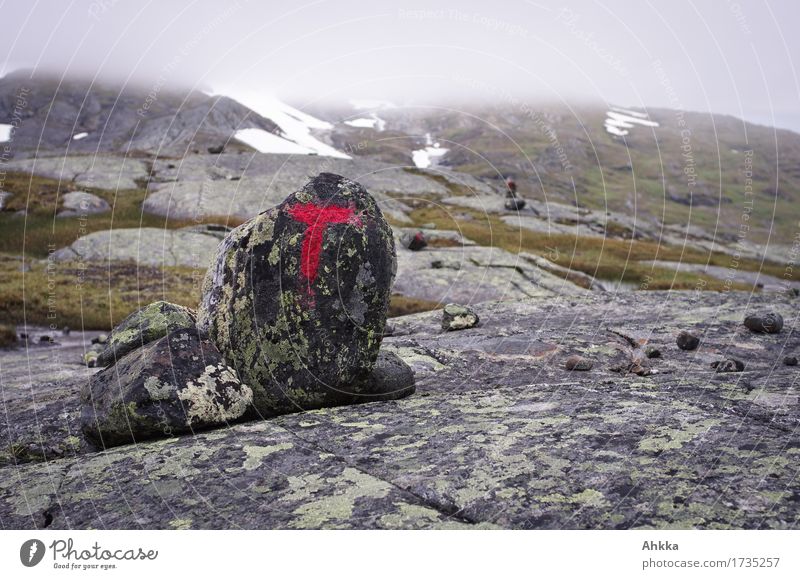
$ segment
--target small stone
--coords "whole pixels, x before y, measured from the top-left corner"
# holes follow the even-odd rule
[[[63,198],[63,209],[56,215],[59,217],[64,217],[81,216],[108,212],[112,209],[108,202],[96,195],[83,191],[75,191],[64,194]]]
[[[84,363],[87,367],[92,368],[96,367],[97,361],[98,353],[90,350],[85,353],[83,359]]]
[[[572,355],[566,359],[565,364],[565,369],[569,371],[588,371],[592,369],[593,365],[593,361],[578,355]]]
[[[102,333],[97,336],[91,340],[92,345],[93,344],[105,344],[107,343],[109,338],[107,334],[103,333]]]
[[[526,201],[522,199],[514,197],[506,198],[504,206],[506,210],[517,211],[522,209],[526,206]]]
[[[731,358],[720,361],[716,361],[711,363],[711,367],[715,369],[717,373],[734,372],[742,372],[744,369],[744,363],[738,360]]]
[[[69,336],[71,332],[71,328],[70,330],[69,326],[64,326],[61,331],[63,336]]]
[[[479,323],[479,316],[471,309],[462,305],[450,303],[446,305],[443,310],[442,329],[446,331],[462,330],[474,327]]]
[[[656,347],[651,345],[645,346],[645,353],[646,357],[652,359],[661,358],[661,351]]]
[[[415,233],[407,233],[401,236],[401,244],[408,249],[412,251],[419,251],[427,247],[428,243],[423,232],[419,231]]]
[[[42,343],[47,343],[51,344],[55,342],[54,338],[52,336],[48,335],[43,335],[39,337],[39,342]]]
[[[207,147],[207,150],[209,154],[222,154],[224,151],[224,145],[220,145],[216,146],[211,146]]]
[[[696,349],[699,345],[700,341],[697,337],[686,331],[681,331],[676,339],[676,343],[678,347],[682,350],[690,351]]]
[[[252,405],[254,392],[239,380],[235,370],[226,365],[220,353],[207,337],[192,329],[180,329],[146,346],[135,350],[119,360],[113,367],[107,368],[94,375],[81,392],[82,407],[81,422],[83,433],[99,447],[108,447],[155,438],[162,438],[213,426],[218,426],[243,418]]]
[[[783,364],[787,366],[797,366],[798,364],[798,358],[795,356],[787,356],[783,358]]]
[[[763,314],[749,315],[745,318],[744,323],[745,326],[752,331],[758,333],[777,333],[781,331],[784,323],[782,316],[780,314],[773,312]]]

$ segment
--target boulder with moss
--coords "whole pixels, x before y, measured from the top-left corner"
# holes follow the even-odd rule
[[[231,232],[222,243],[207,275],[198,316],[198,328],[209,333],[229,364],[238,370],[242,380],[254,389],[254,403],[262,417],[349,403],[367,393],[372,400],[399,395],[396,381],[370,377],[378,358],[396,266],[393,234],[376,203],[362,185],[334,174],[321,173],[295,194]],[[413,392],[413,378],[399,390],[405,395]]]

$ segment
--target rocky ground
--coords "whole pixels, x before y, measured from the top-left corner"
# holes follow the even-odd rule
[[[55,336],[61,345],[34,345],[0,352],[0,373],[4,404],[0,477],[0,520],[4,528],[703,528],[797,528],[800,511],[798,472],[800,404],[796,367],[783,365],[784,357],[798,354],[797,299],[788,294],[656,292],[610,293],[583,292],[569,297],[548,295],[475,305],[479,327],[443,334],[440,311],[397,318],[382,348],[395,352],[415,370],[417,393],[401,400],[312,411],[185,436],[98,452],[82,439],[78,428],[80,387],[93,372],[78,363],[93,334]],[[779,334],[755,334],[741,324],[746,314],[768,310],[780,311],[787,323]],[[693,332],[701,341],[697,351],[681,351],[674,340],[681,329]],[[567,371],[564,360],[576,353],[593,362],[590,372]],[[732,357],[744,363],[744,371],[717,373],[710,364]],[[657,359],[642,354],[654,348],[661,352]],[[635,361],[639,375],[628,372]]]

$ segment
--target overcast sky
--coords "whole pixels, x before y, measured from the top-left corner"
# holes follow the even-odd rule
[[[599,100],[623,106],[667,107],[724,113],[800,131],[800,85],[795,57],[800,57],[800,3],[793,0],[596,1],[592,0],[478,1],[453,0],[287,1],[54,0],[1,1],[0,73],[27,66],[155,83],[164,78],[222,92],[264,90],[302,105],[331,99],[376,98],[411,104],[437,104],[450,99],[502,99],[512,95],[538,101]]]

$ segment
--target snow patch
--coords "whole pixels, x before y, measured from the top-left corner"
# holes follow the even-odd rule
[[[658,123],[649,119],[648,115],[645,113],[624,109],[617,107],[611,107],[607,113],[607,117],[604,124],[606,131],[610,134],[618,136],[624,136],[629,134],[629,129],[631,129],[636,125],[651,127],[659,127]]]
[[[284,138],[274,135],[268,137],[260,133],[272,134],[260,129],[244,129],[236,132],[235,138],[252,146],[257,147],[243,139],[250,139],[267,149],[290,148],[287,144],[279,141],[293,142],[298,148],[292,152],[303,154],[312,154],[347,159],[351,157],[318,139],[312,134],[312,130],[329,130],[333,128],[332,124],[312,116],[286,104],[272,96],[254,92],[226,92],[221,93],[246,106],[263,117],[270,119],[279,126]],[[278,152],[276,151],[260,151],[264,152]]]
[[[386,126],[386,121],[377,116],[375,113],[371,113],[370,118],[361,118],[345,121],[345,124],[353,127],[362,128],[373,128],[383,132]]]
[[[426,142],[427,146],[425,148],[412,151],[412,158],[416,167],[421,168],[427,168],[438,163],[438,160],[446,154],[449,149],[441,147],[438,142],[434,142],[429,132],[426,135]]]
[[[7,124],[0,124],[0,142],[9,142],[14,129],[13,125]]]
[[[80,132],[82,133],[75,134],[72,138],[72,140],[81,140],[85,138],[89,135],[87,132]]]
[[[288,154],[313,154],[316,152],[291,141],[290,141],[263,129],[255,128],[249,128],[236,131],[234,135],[235,139],[252,147],[261,153]]]

